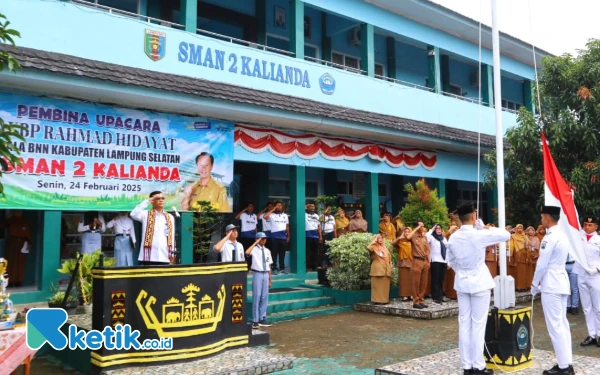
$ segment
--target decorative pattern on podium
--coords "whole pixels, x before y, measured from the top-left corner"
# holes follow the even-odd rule
[[[134,348],[110,350],[104,348],[91,352],[91,362],[96,371],[125,366],[141,366],[190,360],[214,355],[228,349],[249,346],[251,326],[247,324],[243,308],[246,296],[247,263],[217,263],[215,264],[158,266],[118,268],[97,268],[93,270],[94,284],[93,288],[94,298],[92,322],[92,329],[102,331],[104,327],[119,324],[129,325],[132,331],[140,331],[139,342],[149,339],[173,339],[172,350],[138,350]]]

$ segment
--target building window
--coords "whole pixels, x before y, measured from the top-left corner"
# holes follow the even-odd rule
[[[335,52],[332,52],[332,62],[335,64],[346,67],[359,70],[361,69],[361,60],[362,59]],[[375,63],[375,75],[385,76],[385,68],[383,64]]]
[[[283,37],[267,34],[266,45],[269,47],[275,48],[279,50],[285,51],[289,51],[290,49],[289,39]],[[318,53],[318,47],[310,44],[305,44],[304,50],[305,60],[311,60],[307,58],[312,58],[317,59],[319,58]],[[273,52],[278,53],[280,52],[274,51],[270,51]]]
[[[379,197],[387,197],[387,184],[379,184],[378,187],[378,193]]]
[[[353,193],[353,183],[350,181],[338,181],[337,184],[337,194],[340,195],[352,195]]]
[[[457,195],[459,199],[457,201],[457,207],[463,204],[472,203],[475,205],[477,201],[477,190],[459,190]],[[487,217],[488,213],[488,196],[487,191],[480,190],[479,209],[479,215],[486,224],[492,219]]]
[[[510,110],[517,111],[522,105],[518,103],[509,100],[503,99],[502,99],[501,103],[502,107]]]
[[[384,65],[380,64],[375,64],[375,75],[380,77],[375,77],[381,79],[380,76],[381,77],[385,77]]]
[[[284,212],[288,212],[290,201],[291,190],[290,189],[290,181],[286,179],[269,179],[269,201],[272,202],[281,201],[284,207]],[[306,181],[305,188],[305,193],[306,203],[313,201],[319,194],[319,181]]]

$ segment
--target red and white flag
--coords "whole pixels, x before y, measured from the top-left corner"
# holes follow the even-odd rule
[[[560,219],[558,223],[559,228],[567,237],[571,245],[569,253],[572,259],[577,262],[587,271],[588,267],[583,245],[580,223],[574,201],[574,193],[565,182],[556,166],[549,149],[543,130],[541,134],[542,139],[544,167],[545,191],[545,206],[561,207]]]

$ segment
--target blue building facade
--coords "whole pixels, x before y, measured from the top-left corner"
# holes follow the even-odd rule
[[[260,210],[270,201],[283,200],[291,220],[290,264],[292,272],[302,275],[305,271],[304,204],[319,195],[337,195],[342,203],[363,206],[371,231],[376,231],[382,211],[398,212],[404,204],[403,185],[423,178],[447,200],[449,208],[477,197],[477,183],[489,166],[482,162],[478,175],[478,144],[482,155],[495,146],[491,37],[489,28],[483,28],[481,62],[479,66],[478,23],[426,0],[393,1],[389,0],[177,0],[99,0],[79,1],[5,0],[0,9],[21,34],[15,49],[5,46],[22,64],[23,72],[0,72],[0,89],[5,92],[74,100],[226,120],[235,123],[233,211],[237,212],[251,202]],[[41,300],[47,296],[61,262],[60,231],[61,211],[28,212],[36,232],[34,253],[27,262],[29,288],[15,294],[17,302]],[[503,124],[505,130],[516,125],[516,110],[523,106],[533,112],[531,80],[535,79],[531,46],[502,33],[501,50]],[[182,262],[192,262],[193,250],[188,227],[192,226],[192,214],[183,214],[179,245]],[[491,210],[496,206],[495,191],[480,187],[481,212],[485,220],[492,220]],[[158,33],[164,41],[154,55],[145,50],[145,34]],[[480,90],[483,104],[477,104]],[[546,53],[538,51],[537,59]]]

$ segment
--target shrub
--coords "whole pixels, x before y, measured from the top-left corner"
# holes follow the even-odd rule
[[[370,244],[373,239],[374,235],[369,233],[349,233],[327,242],[330,246],[328,254],[333,265],[327,271],[327,275],[329,283],[334,289],[343,290],[358,290],[370,288],[371,283],[370,276],[370,266],[371,262],[369,253],[366,247]],[[393,248],[390,241],[385,241],[386,246],[392,255],[392,264],[396,265],[398,253]],[[394,266],[392,270],[391,285],[393,286],[397,285],[398,275],[398,269]]]
[[[405,190],[408,195],[408,202],[400,212],[399,215],[404,224],[412,228],[417,220],[422,221],[426,228],[430,229],[434,223],[440,223],[443,228],[447,229],[449,224],[448,211],[444,198],[438,198],[437,189],[431,190],[424,179],[417,181],[414,187],[410,183],[405,185]]]

